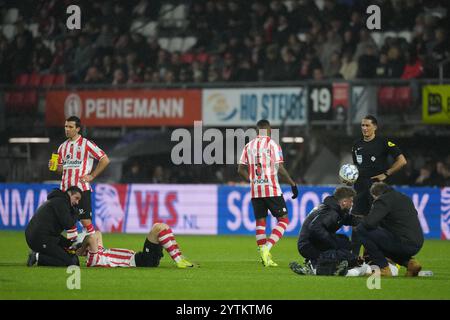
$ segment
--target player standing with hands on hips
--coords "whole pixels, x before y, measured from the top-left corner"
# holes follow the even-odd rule
[[[75,116],[71,116],[65,120],[65,133],[67,140],[58,147],[58,163],[54,171],[55,165],[53,156],[49,163],[49,169],[63,175],[60,187],[61,191],[65,191],[72,186],[78,186],[83,192],[81,200],[79,204],[79,219],[88,234],[94,234],[95,232],[92,220],[91,194],[92,190],[90,184],[109,164],[109,159],[103,150],[99,148],[96,144],[80,135],[81,125],[81,120]],[[78,234],[76,225],[67,231],[67,239],[75,240]],[[94,159],[99,161],[95,169],[92,171]]]
[[[394,143],[388,139],[375,136],[378,125],[378,121],[373,115],[367,115],[362,119],[361,124],[362,138],[355,142],[352,148],[352,154],[353,162],[357,167],[359,171],[359,176],[354,186],[357,193],[352,210],[352,214],[357,215],[365,216],[369,213],[373,200],[370,192],[370,188],[374,182],[388,182],[388,178],[405,166],[407,162],[405,157],[399,147]],[[356,234],[352,230],[352,252],[358,256],[361,246],[361,242]],[[388,161],[388,155],[394,159],[394,162],[389,168]]]
[[[251,199],[256,221],[256,239],[260,252],[262,262],[264,266],[276,267],[277,265],[272,259],[270,251],[273,246],[281,239],[289,223],[286,205],[278,180],[278,173],[288,182],[291,187],[294,200],[298,195],[298,190],[296,184],[290,177],[283,164],[284,161],[281,148],[275,141],[271,139],[271,130],[270,123],[266,120],[260,120],[257,124],[258,135],[245,146],[241,156],[238,168],[238,173],[245,181],[250,182],[251,190]],[[273,229],[269,238],[266,238],[266,220],[268,213],[268,209],[277,220],[278,224]]]

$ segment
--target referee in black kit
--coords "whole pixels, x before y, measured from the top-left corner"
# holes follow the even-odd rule
[[[353,203],[352,214],[365,216],[369,213],[373,200],[370,194],[370,188],[375,181],[389,183],[389,177],[406,165],[407,161],[399,147],[387,138],[376,137],[376,132],[378,125],[377,119],[371,115],[367,115],[362,119],[361,124],[362,138],[358,140],[353,144],[352,151],[353,162],[357,167],[359,171],[359,176],[354,186],[357,193]],[[352,252],[358,256],[361,246],[361,242],[352,230]],[[390,155],[394,160],[394,162],[389,168],[388,159]]]

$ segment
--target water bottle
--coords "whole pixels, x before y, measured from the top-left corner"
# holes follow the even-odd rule
[[[51,159],[52,163],[52,166],[48,169],[51,171],[56,171],[58,166],[59,156],[59,154],[57,153],[52,153]]]
[[[420,271],[418,274],[419,277],[429,277],[433,276],[433,272],[429,270],[425,270],[427,271]]]

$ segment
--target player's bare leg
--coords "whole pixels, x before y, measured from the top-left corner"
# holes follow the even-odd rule
[[[89,235],[88,235],[84,238],[80,248],[76,250],[76,254],[80,256],[86,256],[88,251],[94,254],[98,252],[99,248],[103,249],[103,246],[102,235],[100,231],[97,231],[96,233]]]
[[[171,229],[167,224],[161,223],[155,223],[152,228],[147,237],[148,241],[156,244],[160,244],[168,253],[177,265],[180,268],[193,267],[194,265],[187,260],[183,255],[175,239],[175,237]]]

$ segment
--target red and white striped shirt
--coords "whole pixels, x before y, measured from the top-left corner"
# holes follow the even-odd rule
[[[240,159],[241,164],[247,165],[251,189],[251,197],[253,198],[270,197],[281,196],[282,192],[278,180],[278,173],[279,163],[284,162],[281,147],[273,140],[267,136],[258,136],[252,140],[245,146]]]
[[[80,177],[91,173],[93,166],[94,159],[99,160],[105,156],[105,152],[98,147],[95,143],[79,135],[79,138],[75,141],[67,140],[59,146],[58,150],[59,158],[59,162],[58,164],[63,166],[62,180],[60,190],[65,191],[72,186],[78,186],[83,191],[92,190],[90,184],[87,182],[80,182]]]
[[[135,252],[131,250],[114,248],[110,249],[105,249],[99,245],[97,252],[88,252],[87,256],[86,265],[88,267],[136,267],[135,260]]]

